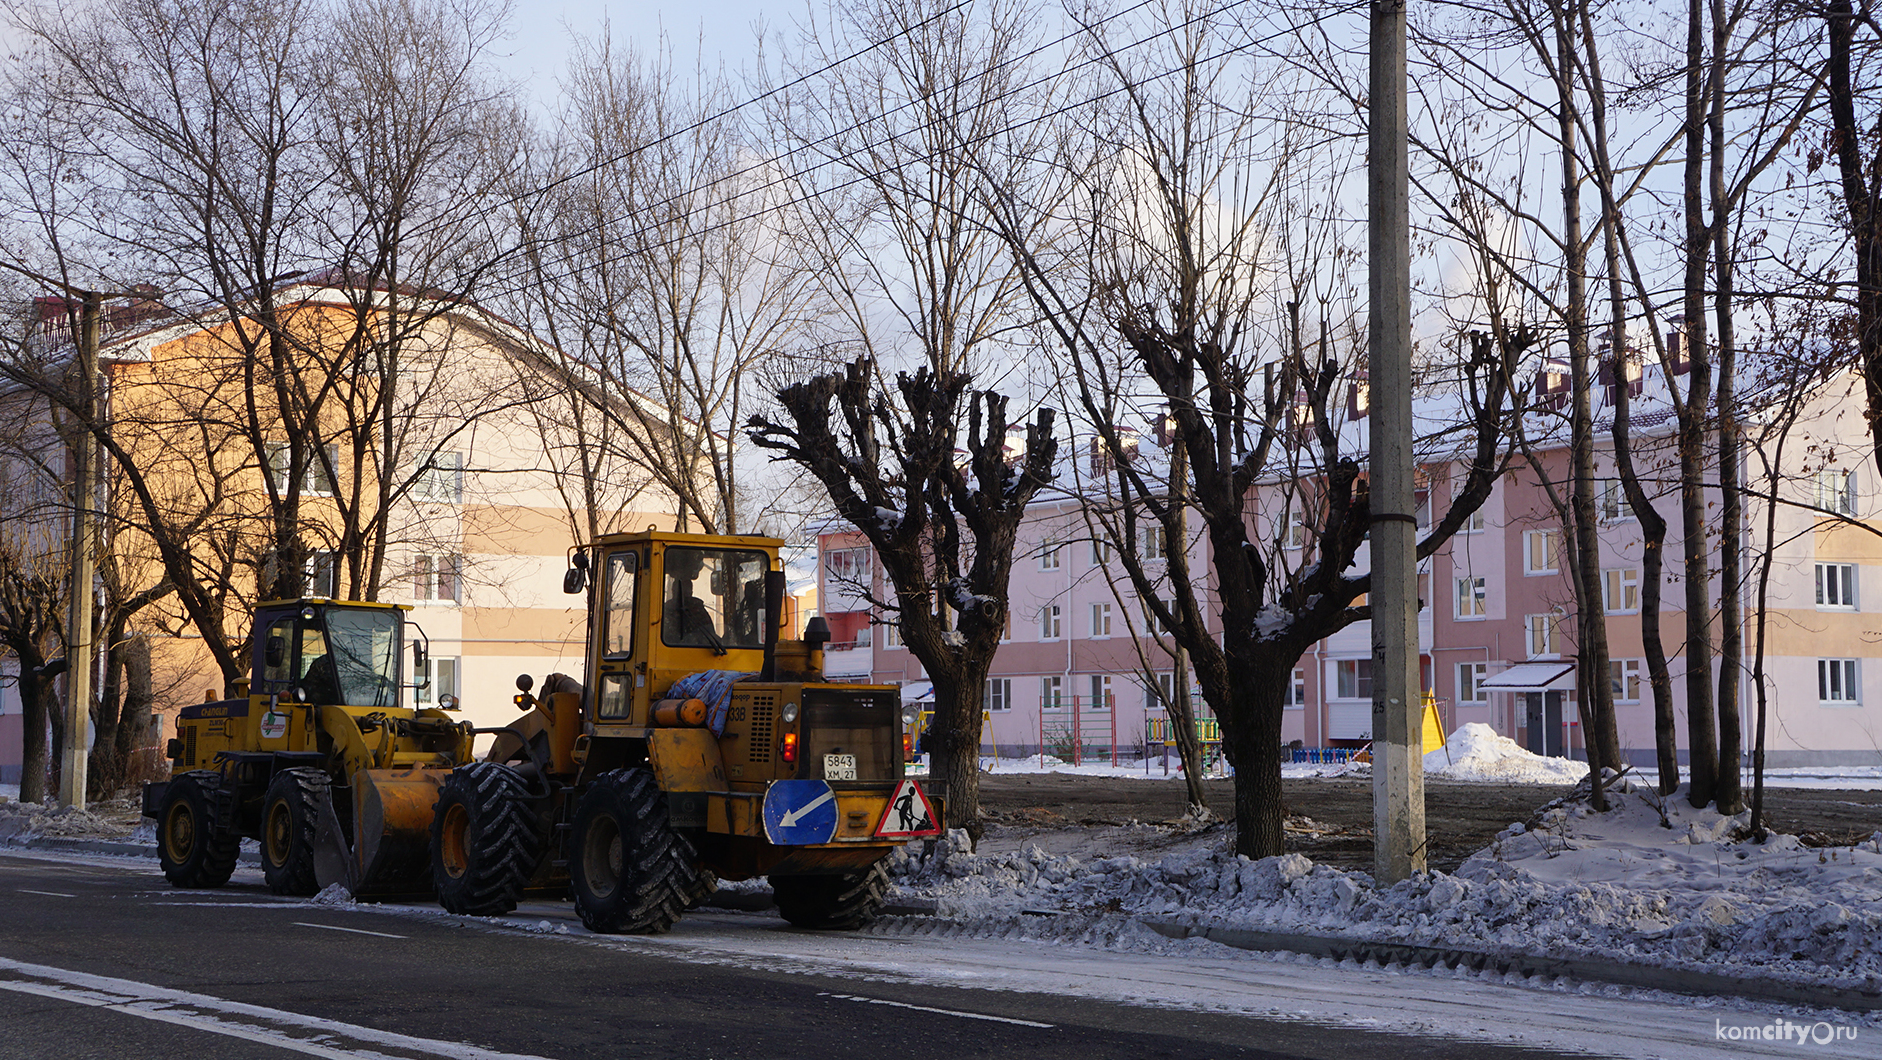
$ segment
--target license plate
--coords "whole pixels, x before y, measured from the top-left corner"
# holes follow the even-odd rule
[[[856,772],[856,756],[852,754],[825,754],[824,759],[824,779],[852,781],[857,779]]]

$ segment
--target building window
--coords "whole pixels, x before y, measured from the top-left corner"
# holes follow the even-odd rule
[[[1141,556],[1145,561],[1159,561],[1167,558],[1164,527],[1159,523],[1151,522],[1143,525],[1140,536]]]
[[[1556,654],[1554,639],[1554,614],[1532,614],[1527,616],[1525,622],[1527,647],[1530,658],[1552,656]]]
[[[1549,574],[1558,572],[1559,540],[1559,531],[1551,529],[1526,531],[1524,535],[1525,575]]]
[[[307,468],[301,484],[302,494],[306,496],[330,496],[337,492],[329,468],[338,468],[338,445],[329,444],[323,447],[325,460],[317,459],[310,449],[303,452],[303,459],[311,461],[311,466]],[[286,491],[293,451],[288,442],[268,442],[264,446],[265,469],[270,483],[276,491]]]
[[[1091,540],[1091,565],[1096,566],[1103,566],[1109,564],[1111,550],[1108,540],[1104,535],[1104,531],[1100,529],[1097,536]]]
[[[1111,633],[1112,604],[1108,603],[1096,603],[1091,606],[1091,637],[1109,637]]]
[[[1641,661],[1632,659],[1610,661],[1612,687],[1615,701],[1619,703],[1637,703],[1641,701]]]
[[[339,556],[335,551],[313,552],[307,558],[304,569],[307,596],[332,599],[339,599]]]
[[[1057,540],[1049,539],[1043,543],[1039,561],[1039,570],[1057,570],[1060,566],[1061,545]]]
[[[1001,634],[1000,638],[1001,642],[1009,642],[1012,638],[1012,614],[1009,607],[1003,615],[1003,621]]]
[[[462,455],[456,452],[440,452],[432,455],[413,481],[411,493],[414,499],[423,502],[458,504],[462,501],[463,478]]]
[[[1306,533],[1302,512],[1297,501],[1289,501],[1282,518],[1282,541],[1283,547],[1290,550],[1304,548]]]
[[[1175,699],[1174,673],[1156,673],[1154,679],[1145,681],[1145,710],[1150,711],[1164,710]]]
[[[1484,704],[1488,702],[1488,692],[1482,687],[1482,683],[1488,676],[1488,663],[1482,662],[1457,664],[1457,673],[1456,700],[1460,703]]]
[[[1857,512],[1855,476],[1853,472],[1827,468],[1817,471],[1815,478],[1815,504],[1818,508],[1846,516],[1855,516]]]
[[[886,617],[877,622],[882,630],[882,647],[887,648],[903,648],[903,641],[898,619]]]
[[[1857,593],[1856,567],[1852,564],[1839,564],[1817,563],[1815,569],[1816,604],[1819,608],[1853,610],[1857,608]]]
[[[1486,517],[1483,509],[1480,505],[1476,510],[1472,511],[1460,527],[1460,533],[1470,534],[1481,533],[1486,529]]]
[[[1063,678],[1058,676],[1043,676],[1040,680],[1042,710],[1056,711],[1064,709],[1063,692]]]
[[[1048,605],[1040,609],[1040,635],[1043,640],[1059,640],[1062,634],[1061,625],[1061,609],[1059,605]]]
[[[428,659],[422,685],[415,692],[414,700],[421,705],[434,705],[439,702],[439,697],[447,695],[456,698],[460,695],[458,686],[459,658],[433,656]]]
[[[1336,697],[1343,699],[1370,699],[1372,695],[1371,668],[1371,658],[1340,660],[1336,661]]]
[[[1090,680],[1091,697],[1090,710],[1095,711],[1108,711],[1112,705],[1112,677],[1108,675],[1091,675]]]
[[[871,550],[866,547],[835,549],[825,552],[825,569],[830,579],[853,585],[863,584],[869,582],[873,567]]]
[[[991,678],[986,681],[983,705],[983,710],[991,712],[1004,712],[1010,710],[1012,705],[1011,680],[1007,678]]]
[[[1818,659],[1819,701],[1826,705],[1854,705],[1860,702],[1859,687],[1859,659]]]
[[[1284,704],[1284,709],[1304,709],[1306,702],[1306,669],[1297,667],[1293,670],[1288,687],[1286,700]]]
[[[1634,520],[1632,505],[1628,502],[1622,482],[1617,478],[1599,479],[1598,499],[1599,519],[1612,523]]]
[[[1467,577],[1456,579],[1456,617],[1463,619],[1484,618],[1487,614],[1487,594],[1486,579],[1482,577]]]
[[[1605,570],[1603,584],[1604,608],[1607,614],[1636,613],[1639,609],[1639,570],[1635,568],[1618,568]]]
[[[460,599],[461,567],[461,557],[447,554],[418,555],[414,561],[414,599],[420,601],[455,602]]]

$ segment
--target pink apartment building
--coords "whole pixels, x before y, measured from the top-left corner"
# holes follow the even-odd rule
[[[1882,626],[1882,547],[1874,464],[1863,418],[1861,378],[1844,374],[1817,388],[1786,445],[1786,463],[1775,471],[1776,545],[1764,547],[1764,504],[1750,496],[1741,551],[1749,575],[1768,553],[1771,563],[1766,649],[1769,765],[1882,765]],[[1542,753],[1577,755],[1575,600],[1561,552],[1563,529],[1537,471],[1519,458],[1475,518],[1419,569],[1421,668],[1447,730],[1480,721]],[[1171,680],[1171,655],[1146,629],[1143,609],[1088,524],[1077,496],[1062,492],[1041,496],[1021,529],[1011,586],[1010,626],[985,693],[987,752],[1063,751],[1075,731],[1083,748],[1109,743],[1123,760],[1143,752],[1147,723],[1164,717],[1148,687]],[[1595,456],[1602,522],[1600,564],[1621,742],[1634,763],[1653,763],[1653,709],[1640,633],[1641,534],[1618,488],[1611,451],[1604,446]],[[922,670],[860,588],[886,600],[881,574],[862,535],[833,525],[818,534],[823,610],[835,636],[826,670],[842,679],[898,683],[919,695]],[[1283,738],[1309,747],[1359,747],[1371,738],[1371,630],[1359,622],[1317,644],[1299,659]],[[1683,749],[1685,732],[1683,576],[1671,419],[1648,392],[1636,407],[1636,461],[1668,525],[1661,625],[1672,670],[1675,712]],[[1259,488],[1249,507],[1266,540],[1291,544],[1277,490]],[[1463,468],[1439,457],[1423,465],[1430,487],[1420,519],[1434,506],[1441,515]],[[1755,600],[1746,586],[1746,665],[1739,677],[1749,753],[1755,697],[1750,674]],[[1566,472],[1567,449],[1546,441],[1536,448],[1544,474],[1558,482]],[[1190,542],[1192,571],[1207,571],[1203,542]],[[1773,492],[1760,469],[1748,492]],[[1707,587],[1715,606],[1721,589],[1714,566]],[[1537,431],[1555,430],[1549,415],[1531,417]],[[1605,416],[1611,387],[1602,387],[1596,416]],[[1365,423],[1348,423],[1363,452]],[[1718,493],[1710,489],[1707,509],[1716,520]],[[1712,527],[1709,555],[1724,547]],[[1749,452],[1744,466],[1763,467]]]

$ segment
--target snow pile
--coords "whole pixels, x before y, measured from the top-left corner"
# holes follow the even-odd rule
[[[0,841],[21,841],[41,837],[76,839],[121,839],[131,835],[136,827],[140,806],[127,799],[110,800],[86,809],[0,799]]]
[[[1227,852],[1227,837],[1152,861],[1131,857],[1084,859],[1027,848],[1004,854],[971,855],[962,835],[953,836],[928,857],[898,855],[892,870],[902,895],[934,900],[937,916],[960,921],[966,934],[1011,932],[1011,918],[1023,912],[1067,913],[1065,930],[1077,934],[1092,917],[1161,917],[1189,924],[1298,932],[1513,953],[1584,957],[1873,989],[1882,984],[1882,834],[1852,848],[1812,849],[1785,835],[1759,845],[1746,838],[1746,819],[1692,809],[1679,794],[1664,800],[1637,781],[1618,781],[1613,812],[1593,815],[1583,802],[1559,801],[1546,808],[1533,828],[1515,824],[1453,874],[1433,873],[1379,889],[1368,875],[1318,865],[1299,853],[1254,861]],[[914,930],[890,919],[880,930],[892,933]]]
[[[1451,734],[1445,745],[1424,755],[1423,767],[1426,775],[1458,780],[1560,784],[1580,782],[1588,775],[1586,762],[1535,755],[1509,738],[1497,734],[1491,726],[1481,723],[1467,723]]]

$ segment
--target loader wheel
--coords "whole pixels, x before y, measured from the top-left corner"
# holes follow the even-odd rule
[[[431,827],[432,875],[441,905],[452,913],[481,916],[501,915],[514,909],[541,856],[542,840],[524,779],[512,768],[497,763],[477,762],[456,768],[445,779],[434,807]]]
[[[873,922],[878,916],[888,884],[887,873],[879,862],[862,872],[840,875],[773,875],[769,878],[778,910],[787,921],[796,927],[820,930],[856,930]]]
[[[591,784],[577,810],[573,825],[570,873],[575,906],[585,925],[597,933],[664,933],[707,887],[692,841],[670,828],[665,797],[651,773],[643,769],[623,769],[604,774]]]
[[[186,888],[218,888],[230,879],[238,859],[240,838],[225,828],[224,798],[214,775],[187,774],[169,782],[158,816],[158,849],[160,864],[166,877],[174,886]]]
[[[262,861],[266,881],[275,894],[304,896],[318,893],[314,860],[315,838],[319,801],[329,797],[330,780],[322,770],[311,768],[291,768],[277,773],[268,786],[263,800]]]

